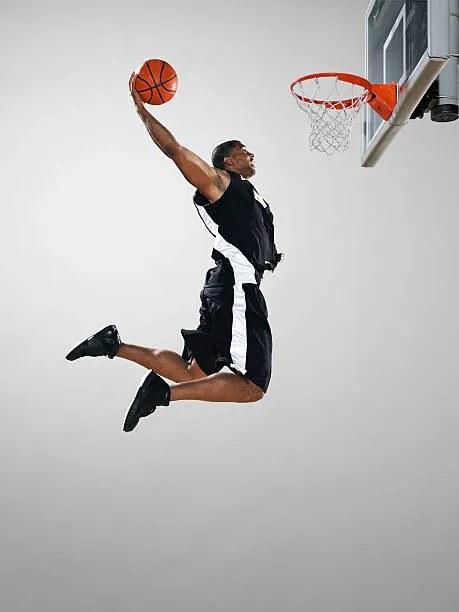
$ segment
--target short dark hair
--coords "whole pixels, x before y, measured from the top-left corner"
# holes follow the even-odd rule
[[[211,156],[213,166],[222,170],[225,170],[224,158],[228,156],[232,153],[235,146],[242,143],[238,140],[231,140],[222,143],[216,146],[213,151]]]

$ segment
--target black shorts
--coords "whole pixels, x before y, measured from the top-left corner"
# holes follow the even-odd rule
[[[201,293],[200,322],[196,330],[181,330],[185,345],[182,357],[189,362],[194,358],[202,370],[208,375],[218,372],[225,366],[247,378],[264,391],[268,388],[271,376],[272,350],[272,339],[266,303],[258,285],[248,283],[233,287],[205,286]]]

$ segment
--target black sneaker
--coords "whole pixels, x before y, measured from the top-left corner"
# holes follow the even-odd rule
[[[161,378],[155,372],[151,371],[144,379],[138,390],[131,406],[126,416],[123,428],[124,432],[130,432],[136,427],[140,419],[153,413],[157,406],[165,406],[169,405],[170,397],[170,386]]]
[[[66,357],[66,360],[73,361],[82,357],[91,356],[91,357],[100,356],[107,356],[112,360],[120,347],[121,341],[118,331],[115,325],[109,325],[80,343],[80,344],[70,351]]]

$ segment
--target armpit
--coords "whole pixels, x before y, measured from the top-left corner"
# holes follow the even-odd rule
[[[213,182],[216,187],[223,192],[224,192],[229,184],[230,180],[229,176],[225,171],[221,171],[217,170],[215,174],[215,177]],[[224,180],[228,178],[228,181]]]

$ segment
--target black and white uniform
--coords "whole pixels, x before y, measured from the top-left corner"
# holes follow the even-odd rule
[[[224,365],[245,376],[266,392],[271,376],[272,339],[265,300],[259,286],[265,270],[273,270],[282,257],[277,252],[274,240],[273,216],[268,205],[249,181],[229,171],[230,184],[219,200],[210,204],[198,190],[193,199],[204,222],[215,238],[212,256],[217,265],[207,271],[204,287],[201,293],[200,324],[196,330],[181,330],[185,345],[183,356],[188,362],[195,358],[202,371],[209,375],[219,371]]]

